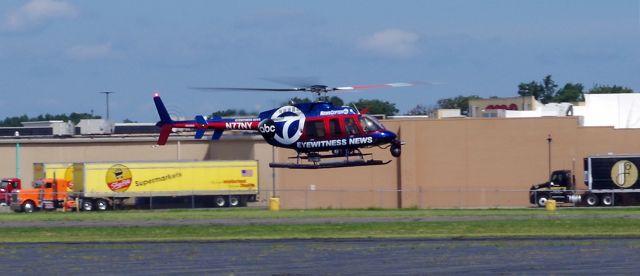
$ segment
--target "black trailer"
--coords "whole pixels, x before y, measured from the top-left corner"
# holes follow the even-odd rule
[[[622,202],[635,203],[640,199],[640,185],[638,182],[638,167],[640,167],[640,155],[602,155],[600,156],[591,156],[584,159],[584,163],[585,173],[584,177],[586,186],[590,193],[590,196],[586,198],[586,203],[590,206],[594,206],[600,203],[605,206],[612,206]]]
[[[573,203],[584,203],[588,206],[612,206],[622,204],[637,204],[640,200],[640,183],[638,183],[638,167],[640,167],[640,155],[596,155],[584,158],[584,183],[587,189],[583,191],[575,186],[575,182],[573,176],[570,171],[564,170],[554,171],[550,177],[550,181],[540,184],[532,186],[529,194],[531,203],[544,208],[548,199],[553,199],[558,202]]]

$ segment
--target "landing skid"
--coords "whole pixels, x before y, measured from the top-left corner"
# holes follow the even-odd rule
[[[294,157],[290,157],[290,159],[296,159],[296,163],[271,163],[268,165],[272,168],[308,169],[316,169],[333,168],[350,167],[367,166],[384,165],[390,163],[391,160],[386,161],[370,159],[365,159],[364,156],[371,156],[371,154],[364,154],[360,152],[361,151],[357,149],[344,155],[340,154],[335,154],[323,155],[315,152],[311,153],[303,153],[303,155],[299,154]],[[343,160],[335,161],[321,162],[322,158],[344,158]],[[301,160],[306,160],[309,162],[301,162]]]
[[[383,165],[387,164],[391,162],[391,160],[387,161],[377,160],[342,160],[344,161],[324,162],[315,164],[309,163],[270,163],[269,166],[273,168],[279,168],[302,169],[317,169],[330,168],[351,167],[364,166]]]

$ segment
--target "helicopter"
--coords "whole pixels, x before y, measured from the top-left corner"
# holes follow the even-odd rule
[[[385,128],[375,117],[348,106],[336,106],[326,100],[327,92],[381,88],[389,88],[413,86],[415,83],[394,83],[354,86],[332,87],[324,85],[313,85],[302,87],[280,89],[276,88],[199,87],[193,89],[245,91],[298,91],[311,92],[317,94],[317,101],[287,105],[259,113],[258,118],[229,118],[213,117],[208,119],[201,115],[197,115],[194,120],[173,121],[158,93],[155,93],[153,98],[160,118],[156,125],[161,128],[157,144],[162,146],[166,143],[173,128],[195,129],[195,139],[201,139],[207,130],[213,130],[211,140],[219,140],[225,130],[258,131],[267,143],[273,146],[295,150],[297,156],[288,158],[296,162],[274,163],[269,164],[271,168],[314,169],[382,165],[392,162],[373,159],[372,153],[364,153],[359,149],[375,147],[389,148],[392,156],[398,158],[401,154],[402,143],[397,134]]]

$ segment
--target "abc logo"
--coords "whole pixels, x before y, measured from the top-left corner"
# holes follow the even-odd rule
[[[276,127],[274,121],[271,119],[267,119],[263,120],[259,123],[258,128],[259,131],[262,135],[264,137],[267,139],[272,139],[275,135],[276,131]]]
[[[305,115],[301,110],[294,106],[282,106],[272,114],[271,119],[275,121],[278,121],[279,127],[271,138],[275,139],[279,143],[286,145],[290,145],[296,142],[301,136],[305,120]],[[293,126],[293,133],[291,130]]]

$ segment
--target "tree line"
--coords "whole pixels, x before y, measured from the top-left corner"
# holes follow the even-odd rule
[[[541,82],[533,81],[526,83],[520,83],[518,86],[518,95],[523,96],[532,96],[544,104],[552,102],[575,102],[584,101],[584,93],[593,94],[629,93],[633,93],[632,89],[626,87],[615,85],[612,86],[596,84],[589,90],[585,92],[584,89],[584,85],[580,83],[567,83],[558,90],[559,85],[553,80],[551,75],[548,75],[543,78]]]
[[[544,104],[552,102],[577,102],[584,101],[584,94],[602,94],[625,93],[633,93],[632,89],[627,87],[616,85],[606,85],[596,84],[590,89],[585,91],[585,86],[580,83],[576,83],[568,82],[561,87],[552,79],[552,75],[547,75],[540,81],[521,82],[517,87],[517,95],[522,96],[532,96],[537,100]],[[430,106],[418,105],[409,111],[407,115],[426,115],[431,113],[437,109],[460,109],[462,114],[468,114],[470,100],[481,99],[479,95],[470,95],[468,96],[460,95],[449,98],[445,98],[438,100],[436,106]],[[499,97],[493,96],[489,99]]]
[[[35,117],[30,117],[26,115],[10,117],[5,118],[4,120],[0,121],[0,127],[18,127],[22,126],[21,122],[46,121],[52,121],[57,120],[66,121],[70,121],[76,124],[83,119],[100,119],[101,117],[86,113],[79,113],[73,112],[69,114],[54,114],[56,115],[49,114],[39,115]]]
[[[523,96],[531,96],[544,104],[552,102],[578,102],[584,100],[584,94],[633,93],[633,90],[627,87],[616,85],[607,85],[595,84],[591,89],[585,90],[584,84],[568,82],[561,87],[553,80],[551,75],[547,75],[540,81],[521,82],[517,87],[516,95]],[[460,95],[452,97],[439,99],[435,105],[428,105],[418,104],[403,115],[429,115],[438,109],[460,109],[463,115],[468,114],[470,100],[481,99],[478,95]],[[399,111],[395,103],[374,99],[363,99],[345,104],[343,100],[335,95],[324,99],[338,106],[353,106],[361,110],[366,109],[368,114],[383,114],[388,116],[397,115]],[[14,117],[8,117],[0,122],[0,127],[16,127],[21,126],[21,122],[59,120],[72,122],[76,124],[82,119],[100,119],[101,117],[86,113],[74,113],[53,115],[48,114],[31,117],[25,115]],[[258,112],[241,109],[227,109],[214,112],[209,117],[257,116]],[[312,99],[294,97],[280,105],[288,105],[292,103],[299,103],[312,102]],[[133,122],[127,118],[124,122]],[[495,95],[489,98],[497,98]]]

